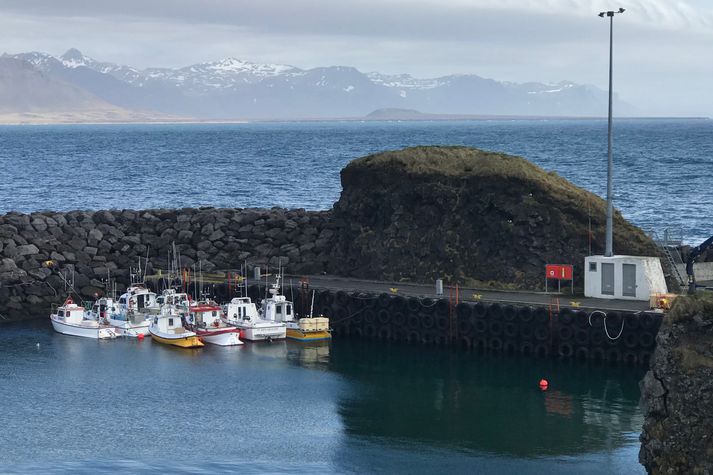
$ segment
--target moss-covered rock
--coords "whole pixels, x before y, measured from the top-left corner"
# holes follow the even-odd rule
[[[601,198],[574,185],[558,175],[544,170],[523,158],[462,147],[415,147],[365,157],[351,162],[341,173],[343,192],[334,209],[340,232],[336,251],[342,258],[335,260],[343,267],[332,271],[360,277],[427,281],[438,276],[472,284],[533,288],[541,286],[545,263],[573,263],[580,283],[581,269],[590,245],[589,222],[592,230],[591,245],[593,253],[603,252],[606,205]],[[639,229],[629,223],[617,212],[615,218],[615,250],[620,254],[657,255],[654,243]]]

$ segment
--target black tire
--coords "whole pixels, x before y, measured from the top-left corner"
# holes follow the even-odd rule
[[[572,325],[574,318],[574,311],[569,308],[564,308],[559,311],[558,320],[561,325],[568,325],[566,326]]]
[[[589,315],[587,312],[580,310],[575,313],[574,318],[574,322],[576,327],[581,328],[590,328],[588,319]]]
[[[426,331],[422,333],[422,343],[426,345],[431,345],[435,344],[436,336],[436,334],[432,331]]]
[[[482,336],[477,336],[471,340],[471,345],[472,349],[482,351],[486,349],[487,349],[487,340]]]
[[[512,322],[504,323],[503,333],[506,338],[510,340],[516,340],[519,333],[519,329],[517,324]]]
[[[532,342],[526,341],[520,343],[519,351],[521,355],[529,356],[533,354],[534,352],[534,346]]]
[[[604,348],[600,347],[595,347],[590,350],[590,359],[601,362],[605,360],[606,356],[606,353]]]
[[[644,331],[639,334],[639,345],[641,349],[652,349],[655,345],[655,335],[647,331]]]
[[[463,319],[458,321],[458,335],[461,336],[469,336],[471,335],[473,331],[473,327],[469,319]]]
[[[625,364],[633,366],[637,364],[638,362],[637,352],[632,350],[625,350],[622,354],[622,362]]]
[[[402,311],[406,309],[406,299],[402,296],[395,296],[391,298],[389,305],[389,309],[392,311]]]
[[[412,297],[411,297],[407,299],[407,308],[410,313],[416,313],[420,311],[422,307],[420,302],[418,298]]]
[[[650,351],[642,350],[644,351],[639,351],[638,356],[638,360],[639,364],[640,364],[647,367],[650,365],[652,354]]]
[[[510,305],[506,305],[502,306],[503,320],[507,322],[511,322],[515,320],[517,316],[517,310],[514,306]]]
[[[377,316],[376,312],[372,309],[368,309],[370,310],[366,310],[363,314],[364,321],[369,324],[372,324],[376,322]]]
[[[537,307],[533,312],[534,319],[536,323],[541,325],[549,322],[549,314],[548,310],[544,307]]]
[[[653,315],[647,312],[641,314],[639,322],[640,324],[640,328],[646,330],[650,330],[656,326],[656,323]]]
[[[560,341],[564,342],[568,342],[572,340],[574,336],[574,332],[571,326],[563,326],[558,328],[557,334]]]
[[[524,324],[520,326],[519,331],[519,335],[521,340],[526,341],[530,341],[534,339],[534,328],[532,325],[528,324]]]
[[[430,329],[434,327],[435,321],[434,317],[431,315],[422,315],[420,319],[422,329]]]
[[[493,336],[488,339],[488,347],[489,349],[497,352],[502,350],[503,348],[503,341],[500,337],[494,336]]]
[[[502,306],[497,303],[492,303],[487,309],[487,317],[491,320],[498,321],[502,320],[503,314]]]
[[[473,317],[477,319],[479,318],[483,318],[486,316],[487,310],[486,306],[482,303],[480,302],[476,302],[472,307],[471,312]]]
[[[420,319],[418,315],[417,315],[412,314],[407,317],[407,327],[412,330],[416,330],[416,329],[420,328]]]
[[[606,350],[606,360],[611,363],[617,363],[621,361],[621,352],[619,348],[615,347],[611,347]]]
[[[626,330],[635,330],[640,328],[641,324],[639,315],[633,314],[627,314],[624,316],[625,320],[625,324]]]
[[[373,339],[377,336],[378,332],[376,326],[372,324],[366,324],[364,327],[364,333],[363,333],[366,338]]]
[[[433,314],[435,311],[436,302],[432,299],[428,298],[425,298],[419,302],[419,311],[420,313],[424,313]]]
[[[549,330],[547,327],[543,326],[539,326],[535,328],[534,333],[535,340],[539,341],[540,342],[546,341],[550,336]]]
[[[350,301],[351,300],[349,294],[348,294],[344,291],[340,291],[342,290],[336,292],[335,297],[335,303],[341,306],[346,306]]]
[[[488,328],[488,323],[481,319],[477,319],[473,324],[474,329],[476,333],[481,334],[483,334],[487,332]]]
[[[469,318],[472,312],[472,310],[470,304],[463,302],[462,302],[457,305],[456,310],[458,319],[464,319]]]
[[[498,336],[502,335],[503,331],[503,325],[501,321],[496,320],[489,322],[488,328],[489,334],[492,336]]]
[[[593,312],[589,314],[588,319],[591,323],[591,327],[594,328],[603,328],[604,322],[604,317],[602,313],[598,311],[597,312]]]
[[[387,325],[390,322],[391,318],[391,314],[389,310],[385,309],[380,309],[377,314],[377,319],[379,323],[383,325]]]
[[[397,327],[404,327],[404,326],[406,322],[406,315],[401,312],[397,312],[392,315],[392,321],[394,326]]]
[[[441,315],[437,315],[435,321],[436,319],[436,328],[441,331],[445,331],[448,327],[449,323],[448,321],[448,317]]]
[[[434,336],[434,344],[437,346],[447,346],[449,343],[449,338],[445,335],[441,334],[437,334],[435,335]]]
[[[526,324],[532,322],[534,318],[534,316],[532,308],[528,306],[523,306],[518,309],[518,319],[522,324]]]
[[[589,359],[590,354],[590,350],[588,348],[584,347],[577,347],[574,354],[575,359],[580,360],[585,360]]]
[[[379,328],[377,337],[381,340],[389,340],[391,337],[391,330],[389,326],[384,326]]]
[[[590,345],[595,346],[602,346],[607,343],[608,339],[604,332],[603,328],[594,328],[590,333]]]
[[[588,347],[590,343],[590,334],[589,329],[580,328],[575,331],[574,336],[574,341],[578,347]]]
[[[406,341],[410,343],[421,343],[421,336],[420,332],[417,331],[412,329],[407,332],[406,337]]]
[[[449,312],[449,302],[445,299],[439,299],[436,303],[434,309],[435,313],[439,315],[445,315],[447,316]]]
[[[607,314],[605,322],[610,335],[614,335],[618,334],[622,324],[623,320],[623,316],[618,312],[611,312]]]
[[[563,342],[558,345],[558,353],[560,357],[567,358],[571,358],[574,354],[574,349],[571,343]]]
[[[623,341],[624,346],[629,349],[636,349],[639,345],[639,337],[637,333],[629,332],[631,333],[626,333],[621,337]]]
[[[377,306],[380,308],[388,308],[390,302],[391,296],[386,293],[382,293],[378,296],[377,301]]]

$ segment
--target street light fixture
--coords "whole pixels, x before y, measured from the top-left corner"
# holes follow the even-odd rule
[[[613,169],[612,146],[612,111],[613,93],[612,87],[613,65],[613,19],[615,14],[620,14],[624,12],[625,8],[619,8],[618,11],[609,11],[601,12],[597,15],[602,18],[609,17],[610,21],[610,44],[609,67],[609,90],[608,113],[608,159],[607,182],[607,206],[606,229],[606,241],[605,256],[609,257],[613,256],[613,187],[612,183]]]

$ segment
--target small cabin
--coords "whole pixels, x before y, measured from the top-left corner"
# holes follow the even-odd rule
[[[185,331],[181,317],[177,315],[170,315],[161,317],[155,316],[153,322],[156,327],[157,327],[160,332],[167,333],[181,333],[185,332]]]
[[[225,307],[226,318],[232,321],[236,321],[240,320],[245,321],[255,321],[259,319],[259,315],[256,306],[249,297],[239,297],[237,298],[233,298]]]
[[[199,327],[215,326],[219,326],[221,319],[221,314],[220,307],[213,305],[198,305],[190,307],[190,312],[189,321]]]
[[[286,300],[285,296],[281,295],[276,295],[271,298],[263,301],[263,319],[278,322],[290,322],[294,320],[293,306],[292,303]]]

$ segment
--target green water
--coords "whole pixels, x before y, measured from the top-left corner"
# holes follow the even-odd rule
[[[336,340],[326,345],[281,342],[229,348],[208,347],[198,350],[173,349],[145,340],[94,341],[55,334],[45,322],[0,326],[0,398],[3,402],[3,429],[0,433],[0,472],[87,473],[126,471],[137,473],[306,472],[397,473],[644,473],[637,461],[638,435],[642,422],[638,385],[642,369],[539,359],[486,355],[419,346],[387,344],[354,340]],[[544,393],[537,388],[540,378],[549,379],[550,389]]]

